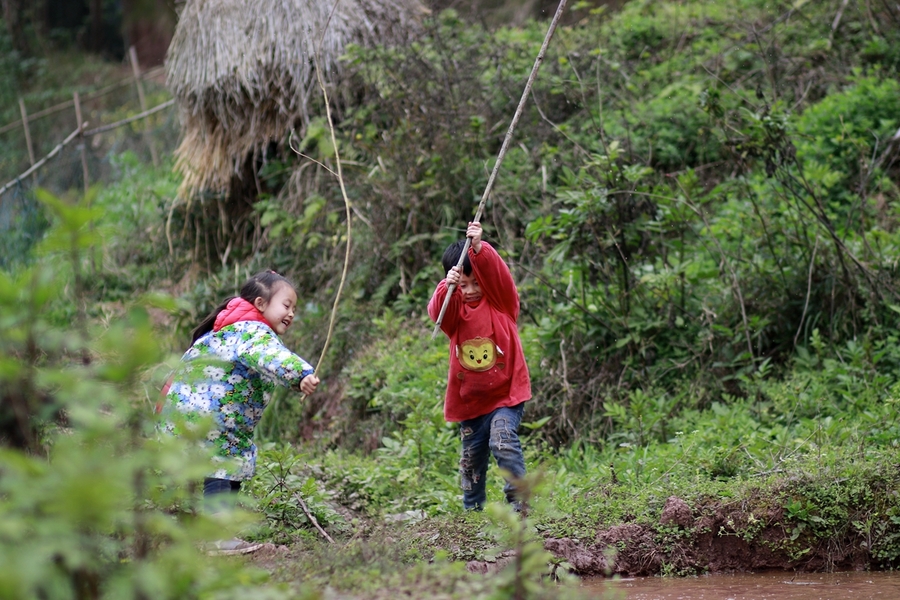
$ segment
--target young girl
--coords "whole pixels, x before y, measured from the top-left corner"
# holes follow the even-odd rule
[[[186,425],[212,417],[215,427],[208,432],[207,439],[215,449],[214,459],[218,468],[204,480],[204,496],[207,501],[216,494],[238,492],[242,481],[254,475],[257,452],[252,436],[277,383],[310,395],[316,390],[319,380],[308,362],[285,347],[280,338],[292,324],[297,298],[293,285],[284,277],[271,270],[255,274],[241,287],[240,296],[227,299],[199,324],[193,332],[192,345],[182,358],[182,363],[164,390],[165,400],[164,413],[174,410],[180,412]],[[237,540],[217,543],[219,555],[251,552],[260,546]],[[166,431],[177,434],[177,427],[167,419],[163,426]]]

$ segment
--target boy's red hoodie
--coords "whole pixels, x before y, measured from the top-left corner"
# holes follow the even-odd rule
[[[517,328],[519,309],[519,297],[511,273],[503,260],[489,244],[482,241],[481,251],[477,254],[470,247],[468,254],[472,267],[472,273],[482,290],[482,299],[474,303],[465,303],[458,288],[453,292],[441,325],[450,342],[449,374],[444,407],[445,420],[453,422],[467,420],[490,413],[497,408],[514,406],[531,398],[530,379]],[[447,280],[441,280],[428,305],[429,316],[436,322],[447,293]]]

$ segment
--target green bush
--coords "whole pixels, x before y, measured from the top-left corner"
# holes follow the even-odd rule
[[[861,76],[850,81],[847,89],[835,92],[805,111],[797,122],[798,141],[797,146],[797,157],[809,164],[807,177],[812,180],[816,189],[831,202],[829,207],[838,217],[853,216],[853,212],[861,210],[859,203],[868,197],[886,193],[897,194],[897,187],[882,169],[883,160],[876,162],[885,151],[900,125],[900,84],[895,79]]]

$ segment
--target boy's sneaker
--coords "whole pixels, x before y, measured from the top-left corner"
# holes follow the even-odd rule
[[[214,542],[210,545],[207,551],[208,555],[213,556],[226,556],[233,555],[248,554],[256,551],[263,547],[264,543],[250,542],[236,538],[229,540],[222,540]]]

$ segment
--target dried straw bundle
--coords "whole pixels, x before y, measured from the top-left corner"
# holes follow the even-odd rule
[[[281,140],[292,126],[309,123],[308,102],[318,91],[314,69],[317,50],[325,79],[332,82],[340,72],[339,57],[350,42],[364,45],[405,43],[417,29],[421,18],[428,10],[417,0],[340,0],[335,7],[335,0],[189,0],[182,12],[166,61],[167,81],[180,109],[184,137],[176,153],[176,167],[184,176],[181,192],[187,197],[199,191],[227,192],[232,175],[238,173],[245,158],[274,140]]]

